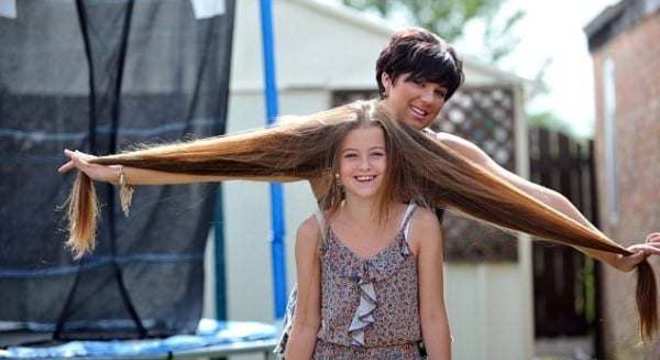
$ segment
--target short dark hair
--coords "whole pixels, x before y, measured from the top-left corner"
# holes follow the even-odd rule
[[[410,73],[409,80],[420,82],[427,81],[437,83],[447,89],[445,100],[449,100],[464,80],[464,74],[462,68],[462,62],[458,57],[454,48],[441,38],[429,31],[421,28],[407,28],[397,31],[392,35],[388,44],[381,52],[376,64],[376,78],[381,98],[384,97],[384,87],[382,83],[382,74],[387,73],[394,83],[401,74]]]

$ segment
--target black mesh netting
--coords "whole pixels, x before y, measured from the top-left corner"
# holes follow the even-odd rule
[[[155,143],[222,133],[225,127],[234,5],[233,0],[224,1],[224,12],[209,18],[196,18],[189,0],[29,0],[18,1],[17,18],[0,18],[0,344],[42,338],[118,338],[167,335],[194,331],[201,314],[203,278],[203,251],[211,222],[215,185],[143,186],[137,189],[129,218],[122,215],[116,190],[108,184],[96,184],[103,207],[95,252],[76,262],[65,246],[64,211],[57,208],[64,203],[76,174],[58,175],[55,169],[64,162],[63,148],[78,149],[96,154],[114,153],[137,143]]]

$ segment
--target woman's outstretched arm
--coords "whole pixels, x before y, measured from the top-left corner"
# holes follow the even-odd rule
[[[513,185],[540,201],[580,223],[596,231],[600,231],[584,217],[576,207],[563,195],[553,190],[531,182],[505,169],[498,164],[476,145],[460,137],[446,133],[438,133],[436,139],[467,158],[495,174],[505,179]],[[626,247],[634,254],[626,256],[619,254],[580,247],[575,247],[587,255],[604,262],[622,271],[629,272],[650,255],[660,255],[660,233],[652,233],[647,236],[645,243]]]
[[[197,175],[167,172],[129,167],[128,166],[122,167],[118,165],[103,165],[90,163],[89,160],[96,158],[96,156],[77,151],[72,151],[65,148],[64,153],[69,159],[67,162],[58,168],[58,172],[63,174],[73,169],[77,169],[85,173],[93,180],[118,184],[120,175],[120,171],[123,171],[128,184],[133,185],[156,185],[179,184],[210,182],[217,182],[231,180],[239,180],[268,181],[287,182],[301,180],[293,177],[271,176],[273,177],[234,177],[210,175]]]
[[[315,218],[311,216],[299,227],[296,238],[295,251],[297,278],[297,297],[291,333],[286,345],[285,354],[285,359],[311,359],[315,347],[317,334],[321,323],[321,286],[319,242],[321,237],[321,230]]]

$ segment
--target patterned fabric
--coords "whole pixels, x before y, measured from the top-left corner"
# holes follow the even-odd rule
[[[384,360],[415,360],[424,358],[420,353],[417,344],[409,343],[388,347],[376,347],[368,348],[348,347],[327,342],[318,339],[313,355],[313,359],[352,360],[371,360],[375,359]]]
[[[281,357],[283,357],[288,339],[292,328],[293,322],[293,318],[296,305],[297,293],[297,285],[293,287],[293,288],[289,296],[286,308],[285,315],[283,319],[282,328],[282,332],[278,341],[278,342],[273,351],[273,353]]]
[[[334,233],[331,228],[325,227],[325,238],[321,251],[321,317],[322,321],[317,343],[319,358],[326,358],[325,353],[331,353],[333,359],[344,355],[343,350],[359,358],[361,353],[371,353],[381,348],[387,354],[419,354],[416,345],[421,339],[418,299],[417,264],[415,257],[411,256],[406,237],[409,222],[416,205],[410,205],[405,213],[401,228],[394,240],[385,248],[375,255],[368,258],[362,258],[349,249]],[[409,358],[398,355],[394,358]]]

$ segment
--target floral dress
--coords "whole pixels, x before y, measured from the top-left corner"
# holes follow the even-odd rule
[[[421,335],[418,296],[417,261],[410,251],[407,239],[410,220],[417,205],[411,204],[405,211],[399,231],[391,243],[375,255],[368,258],[359,257],[339,239],[330,227],[326,227],[322,216],[317,213],[317,220],[324,231],[324,237],[321,249],[321,323],[313,355],[313,359],[423,359],[420,351]],[[287,316],[290,324],[295,298],[295,289],[291,298]],[[285,334],[278,350],[283,353],[288,327],[285,323]]]

